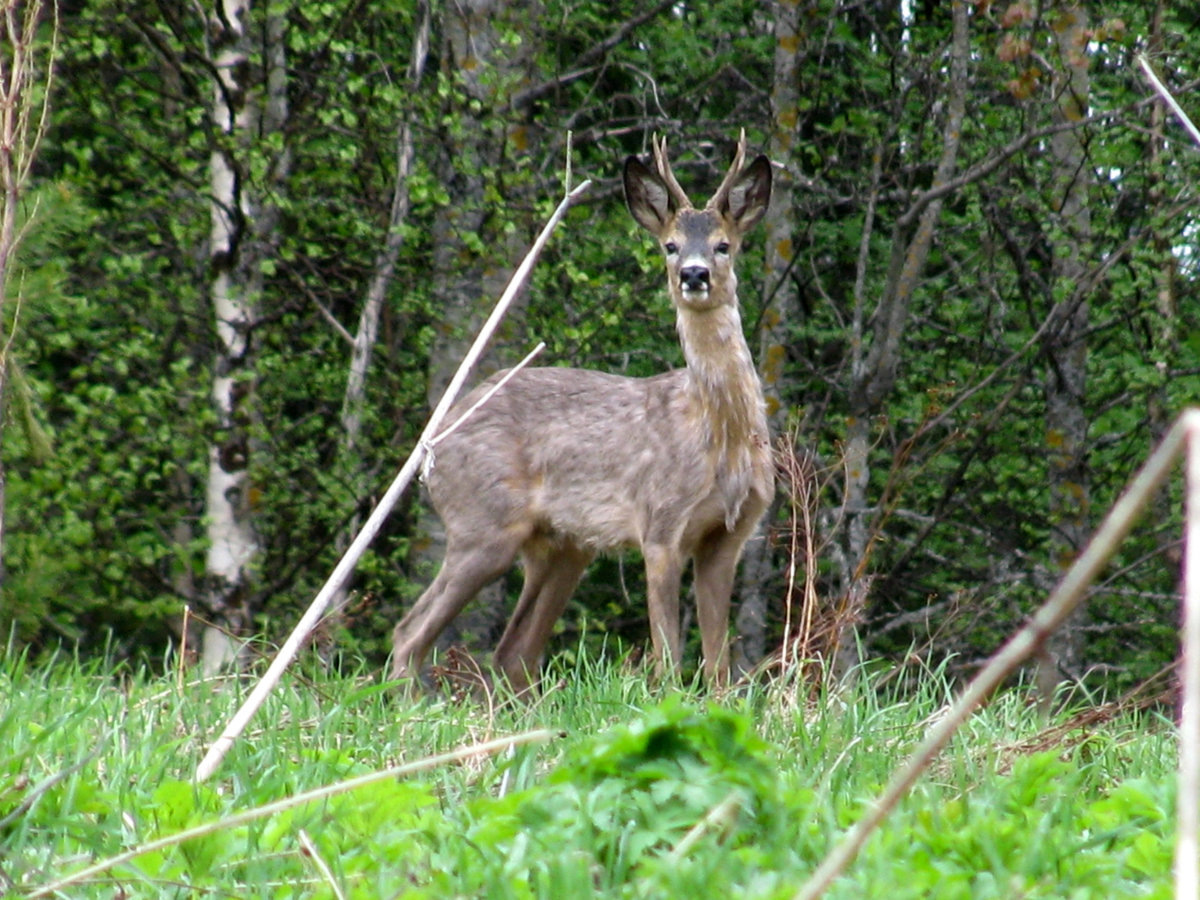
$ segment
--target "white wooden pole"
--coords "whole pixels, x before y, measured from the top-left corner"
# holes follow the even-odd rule
[[[319,621],[332,597],[345,585],[362,555],[375,537],[400,496],[420,469],[429,445],[474,366],[509,307],[525,284],[537,259],[554,229],[571,205],[591,184],[585,181],[565,195],[516,271],[456,372],[408,459],[290,635],[263,676],[197,767],[195,778],[199,783],[211,776],[298,652],[303,642]]]
[[[1177,813],[1177,836],[1174,865],[1176,900],[1195,900],[1200,894],[1200,847],[1197,836],[1200,825],[1200,410],[1185,412],[1186,441],[1186,496],[1185,543],[1180,681],[1181,695]]]

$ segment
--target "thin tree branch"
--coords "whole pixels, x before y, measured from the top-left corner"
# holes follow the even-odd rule
[[[877,310],[874,338],[864,361],[861,384],[855,390],[870,408],[892,390],[899,362],[899,348],[904,325],[920,274],[925,264],[941,209],[941,194],[916,203],[896,224],[893,231],[893,251],[884,295]],[[970,52],[968,16],[964,0],[955,0],[949,85],[948,115],[942,131],[942,151],[933,180],[934,190],[950,182],[957,163],[966,108],[967,68]],[[905,245],[905,238],[919,210],[919,222],[911,240]]]
[[[312,290],[302,283],[302,289],[333,329],[340,339],[352,348],[356,346],[355,338],[318,296]]]
[[[1011,158],[1024,150],[1031,144],[1064,131],[1068,131],[1111,121],[1129,110],[1108,110],[1076,121],[1058,122],[1021,134],[987,158],[965,169],[957,176],[935,184],[912,200],[911,206],[897,222],[902,227],[910,227],[930,203],[940,200],[971,183],[978,181],[995,171]]]
[[[1187,475],[1182,658],[1180,677],[1182,699],[1179,729],[1179,760],[1177,794],[1177,841],[1175,851],[1175,900],[1190,900],[1200,895],[1200,841],[1197,833],[1200,828],[1200,412],[1190,412],[1190,427],[1187,432],[1186,471]]]
[[[361,432],[367,372],[376,340],[385,299],[392,280],[404,240],[403,226],[411,209],[409,182],[415,157],[412,120],[407,115],[398,130],[396,148],[396,174],[387,230],[383,246],[376,261],[356,332],[352,339],[352,351],[340,416],[341,432],[341,453],[351,456],[356,450]],[[431,15],[429,3],[420,2],[419,16],[408,73],[409,87],[415,94],[419,89],[428,56]]]

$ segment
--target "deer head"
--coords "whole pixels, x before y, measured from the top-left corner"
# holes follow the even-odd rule
[[[634,156],[625,161],[624,184],[627,204],[635,220],[657,238],[666,256],[669,293],[678,309],[698,311],[736,304],[737,282],[733,266],[743,235],[764,216],[770,198],[772,173],[769,160],[760,154],[743,170],[746,141],[742,131],[733,162],[722,183],[703,209],[696,210],[676,179],[669,164],[665,138],[653,142],[655,172]]]

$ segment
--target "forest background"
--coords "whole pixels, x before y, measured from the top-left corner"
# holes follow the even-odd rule
[[[481,376],[547,342],[540,361],[645,376],[682,363],[656,249],[636,231],[619,194],[620,161],[665,133],[683,186],[703,195],[723,172],[739,128],[776,163],[777,191],[765,226],[750,238],[740,266],[741,302],[791,485],[748,548],[737,590],[738,664],[747,668],[781,648],[834,660],[952,658],[951,671],[971,670],[1044,596],[1173,417],[1199,394],[1196,152],[1153,96],[1136,61],[1141,53],[1189,109],[1200,55],[1200,3],[711,0],[707,4],[490,0],[194,3],[67,0],[60,4],[49,118],[21,207],[28,227],[6,289],[0,628],[10,642],[42,653],[64,644],[160,661],[192,611],[190,645],[212,669],[239,651],[223,634],[279,636],[292,626],[409,450],[484,316],[560,196],[570,133],[574,179],[595,181],[553,238],[517,311],[510,315]],[[1042,659],[1043,674],[1128,686],[1163,671],[1177,652],[1178,489],[1157,507]],[[374,545],[320,644],[382,661],[392,625],[427,582],[440,556],[438,523],[412,492]],[[638,567],[605,560],[579,588],[558,643],[642,641],[645,627]],[[446,639],[486,648],[503,619],[504,584]]]

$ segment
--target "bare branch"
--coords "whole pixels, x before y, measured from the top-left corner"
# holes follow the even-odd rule
[[[1182,661],[1180,676],[1182,700],[1180,705],[1177,834],[1175,857],[1175,898],[1182,900],[1200,895],[1200,725],[1200,412],[1184,413],[1183,421],[1191,426],[1187,431],[1186,476],[1186,524],[1185,541]]]

